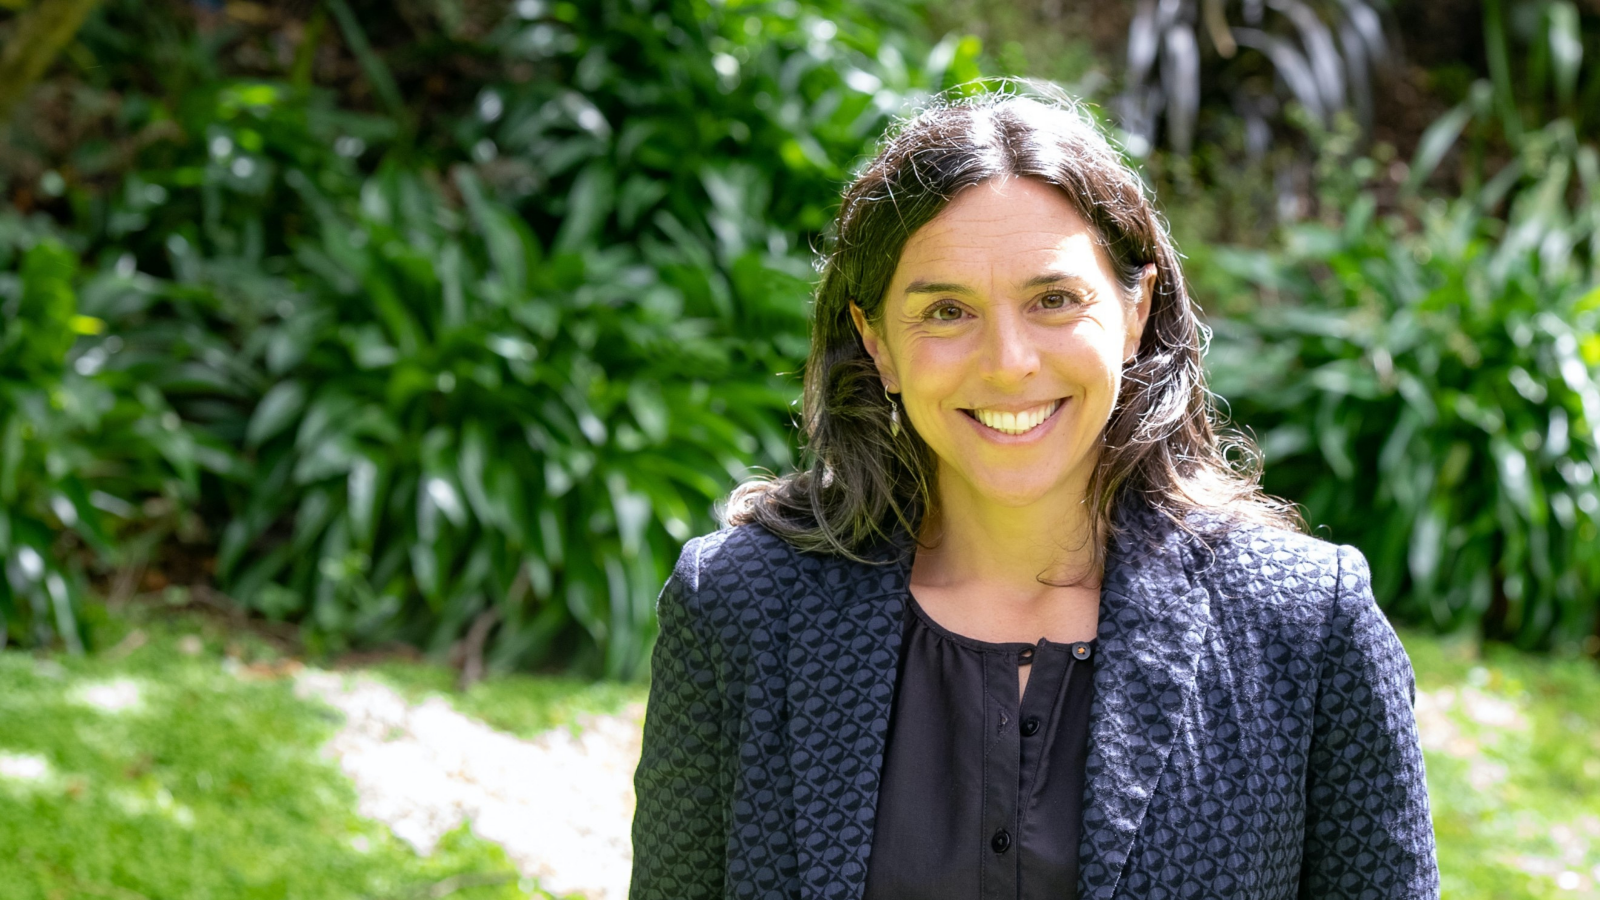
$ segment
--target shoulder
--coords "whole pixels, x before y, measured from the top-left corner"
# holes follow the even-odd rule
[[[1204,531],[1196,544],[1195,558],[1202,570],[1218,577],[1242,577],[1302,587],[1325,584],[1332,587],[1344,552],[1358,553],[1354,548],[1344,547],[1308,534],[1251,522],[1232,522]]]
[[[1347,684],[1381,682],[1394,697],[1405,697],[1411,686],[1411,672],[1404,648],[1372,593],[1368,563],[1360,550],[1300,533],[1254,524],[1236,524],[1206,542],[1209,549],[1196,553],[1195,580],[1207,587],[1212,622],[1221,646],[1236,666],[1256,672],[1284,670]]]
[[[1371,603],[1370,574],[1365,557],[1353,546],[1336,544],[1311,535],[1250,522],[1230,522],[1203,531],[1204,536],[1191,542],[1190,565],[1194,579],[1206,586],[1222,609],[1254,618],[1263,616],[1314,625],[1325,623],[1339,604]]]
[[[759,524],[747,524],[721,530],[692,539],[686,543],[674,574],[689,590],[700,592],[718,592],[770,577],[780,577],[805,564],[808,556]]]
[[[798,609],[842,608],[851,603],[904,589],[909,562],[896,552],[897,545],[886,543],[871,549],[864,560],[800,549],[758,523],[728,528],[688,541],[672,577],[684,603],[715,617],[732,617],[748,623],[771,620]]]
[[[692,604],[729,609],[745,608],[753,603],[770,605],[775,599],[805,593],[819,586],[847,586],[850,580],[835,570],[850,563],[837,557],[800,550],[760,524],[746,524],[720,530],[691,540],[686,544],[672,576]]]
[[[777,592],[761,589],[768,573],[784,569],[787,558],[796,552],[768,530],[754,524],[721,530],[687,540],[656,602],[656,612],[663,632],[674,628],[693,635],[695,642],[717,657],[723,639],[740,631],[739,624],[748,608],[770,606]],[[778,611],[768,608],[761,610],[762,615],[771,617]]]

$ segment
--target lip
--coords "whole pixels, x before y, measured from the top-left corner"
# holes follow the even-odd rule
[[[1017,435],[1007,434],[986,426],[965,409],[960,410],[961,415],[983,439],[999,444],[1027,444],[1043,439],[1047,433],[1051,431],[1065,408],[1070,404],[1071,398],[1064,397],[1044,402],[1058,402],[1056,409],[1042,423],[1026,433]],[[1028,404],[995,405],[982,408],[1006,412],[1021,412],[1036,408],[1044,403],[1033,402]]]

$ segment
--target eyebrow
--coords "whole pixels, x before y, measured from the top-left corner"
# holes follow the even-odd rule
[[[949,282],[933,282],[922,280],[915,280],[905,288],[904,294],[955,294],[971,296],[977,293],[973,288],[959,283]],[[1046,272],[1035,276],[1022,284],[1021,288],[1026,289],[1058,284],[1086,287],[1088,283],[1083,277],[1063,272]]]

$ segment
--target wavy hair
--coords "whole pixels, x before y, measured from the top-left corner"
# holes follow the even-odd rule
[[[728,524],[760,523],[801,550],[836,554],[859,560],[900,527],[915,536],[923,517],[938,506],[934,455],[907,421],[896,436],[889,427],[890,401],[849,313],[853,300],[874,324],[881,324],[886,291],[907,240],[966,188],[1000,177],[1036,178],[1059,189],[1088,224],[1111,262],[1126,302],[1133,302],[1146,264],[1157,272],[1147,324],[1137,353],[1123,368],[1121,390],[1103,434],[1099,462],[1089,484],[1090,538],[1099,557],[1114,526],[1112,511],[1121,499],[1138,499],[1183,527],[1193,512],[1220,514],[1220,522],[1245,520],[1293,530],[1305,529],[1296,509],[1259,488],[1260,457],[1253,443],[1238,433],[1219,438],[1219,420],[1201,368],[1205,330],[1186,291],[1176,250],[1140,179],[1077,104],[1047,87],[1008,81],[1000,91],[959,99],[942,98],[889,132],[846,190],[822,260],[809,359],[805,367],[802,418],[806,454],[802,469],[780,477],[747,482],[732,492],[725,513]]]

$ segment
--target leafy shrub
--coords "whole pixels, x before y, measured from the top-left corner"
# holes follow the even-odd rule
[[[31,631],[48,638],[54,625],[67,647],[83,650],[70,589],[53,552],[56,518],[76,526],[77,501],[89,507],[86,490],[61,454],[47,461],[37,451],[44,437],[57,446],[64,444],[65,418],[51,408],[62,403],[66,353],[75,341],[75,304],[70,282],[78,264],[75,256],[57,242],[36,244],[19,259],[15,276],[0,284],[0,556],[5,562],[0,584],[0,644]],[[94,513],[85,532],[98,538]]]
[[[934,48],[881,34],[864,14],[830,2],[778,9],[678,2],[651,5],[516,4],[516,14],[484,44],[500,65],[457,130],[465,161],[419,159],[397,122],[332,109],[329,95],[280,81],[220,81],[185,99],[176,116],[185,140],[159,144],[115,192],[77,199],[93,271],[76,282],[82,311],[103,320],[122,347],[103,362],[107,373],[142,386],[192,452],[174,457],[200,486],[179,497],[200,517],[199,548],[214,547],[216,586],[266,615],[304,622],[313,641],[329,649],[399,639],[483,656],[490,668],[557,664],[622,678],[639,673],[652,637],[654,597],[683,538],[712,527],[711,503],[754,466],[780,468],[789,462],[789,417],[804,351],[811,245],[851,161],[916,91],[971,77],[976,45],[951,39]],[[368,52],[362,64],[381,83],[383,59]],[[358,169],[390,141],[375,174]]]
[[[353,217],[325,207],[320,241],[301,245],[304,310],[258,334],[263,347],[290,340],[299,359],[283,368],[244,424],[243,444],[254,472],[222,537],[218,577],[232,595],[277,617],[307,615],[314,631],[362,642],[401,637],[442,650],[488,609],[501,620],[491,661],[507,665],[551,658],[552,642],[574,620],[605,658],[577,660],[613,676],[630,674],[643,655],[656,591],[682,540],[708,526],[710,504],[751,462],[785,463],[787,440],[779,430],[790,394],[782,380],[751,365],[742,352],[739,321],[694,304],[669,277],[674,268],[695,271],[687,254],[660,246],[651,260],[621,247],[545,255],[520,218],[488,200],[470,170],[457,170],[455,180],[467,207],[457,212],[412,174],[388,168],[368,184]],[[745,273],[801,318],[806,283],[794,274],[751,263]]]
[[[158,392],[104,366],[123,338],[105,334],[106,322],[79,311],[78,256],[40,224],[0,217],[0,561],[0,644],[60,641],[68,650],[82,651],[86,639],[78,614],[84,595],[83,552],[118,560],[132,519],[143,520],[146,540],[178,524],[163,512],[178,500],[194,501],[199,477],[192,458],[201,450]],[[129,497],[146,499],[150,515],[142,514]]]
[[[1353,111],[1365,129],[1372,123],[1372,77],[1395,62],[1377,10],[1383,5],[1354,0],[1339,2],[1242,2],[1236,21],[1229,21],[1229,5],[1189,0],[1141,3],[1129,26],[1124,90],[1117,103],[1132,146],[1140,156],[1155,145],[1159,121],[1162,138],[1181,156],[1191,153],[1202,112],[1202,89],[1224,84],[1233,112],[1245,121],[1252,153],[1264,153],[1271,140],[1271,124],[1278,124],[1287,103],[1297,103],[1307,115],[1327,126],[1336,114]]]
[[[650,235],[676,241],[685,231],[715,251],[783,244],[823,229],[850,167],[892,115],[922,93],[978,77],[976,40],[949,38],[930,50],[914,38],[917,21],[887,4],[863,6],[827,0],[765,4],[727,4],[701,0],[668,0],[643,6],[626,0],[601,0],[581,7],[568,3],[524,4],[495,42],[505,77],[487,85],[457,131],[491,183],[561,247]]]
[[[1261,436],[1269,490],[1305,503],[1310,519],[1334,539],[1356,544],[1371,558],[1379,601],[1404,618],[1446,629],[1477,623],[1487,635],[1534,649],[1593,630],[1600,586],[1600,380],[1600,286],[1561,246],[1536,216],[1504,222],[1483,216],[1476,197],[1424,205],[1420,229],[1398,216],[1374,218],[1371,198],[1356,202],[1341,228],[1306,223],[1292,230],[1284,253],[1221,253],[1218,262],[1275,302],[1250,318],[1218,322],[1211,358],[1213,388],[1230,402],[1234,418]]]
[[[1338,226],[1311,223],[1292,228],[1283,253],[1223,253],[1217,260],[1270,302],[1261,312],[1219,324],[1213,359],[1217,390],[1232,401],[1236,418],[1262,435],[1269,489],[1305,503],[1313,521],[1369,553],[1380,598],[1401,616],[1446,630],[1473,624],[1487,637],[1537,649],[1600,630],[1600,480],[1600,154],[1578,97],[1598,88],[1579,84],[1583,35],[1576,10],[1561,0],[1543,0],[1523,6],[1521,39],[1534,44],[1523,89],[1511,84],[1505,18],[1498,3],[1485,5],[1486,43],[1493,78],[1473,84],[1465,99],[1423,134],[1393,215],[1375,216],[1376,200],[1363,183],[1371,161],[1323,158],[1323,207],[1343,216]],[[1421,198],[1417,191],[1453,155],[1465,192],[1453,200]],[[1547,107],[1555,114],[1539,129],[1524,123],[1525,109]]]

